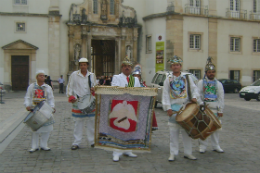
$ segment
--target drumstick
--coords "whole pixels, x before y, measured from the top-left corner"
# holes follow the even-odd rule
[[[118,123],[119,123],[127,119],[127,117],[125,117],[119,120],[118,119]]]

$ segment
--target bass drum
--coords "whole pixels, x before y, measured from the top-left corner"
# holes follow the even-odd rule
[[[88,114],[94,111],[95,109],[95,97],[93,95],[89,94],[87,95],[86,95],[81,98],[79,98],[78,103],[78,108],[83,112],[81,113]]]
[[[50,120],[53,114],[53,110],[51,106],[49,106],[44,100],[34,107],[33,112],[30,112],[24,120],[24,123],[30,127],[33,131],[37,131],[40,128],[46,123]]]
[[[216,123],[216,118],[214,119],[215,116],[213,112],[207,107],[205,107],[205,111],[201,111],[199,106],[195,103],[191,103],[187,105],[185,109],[180,111],[180,113],[176,116],[176,120],[186,131],[191,138],[196,139],[201,138],[199,139],[205,140],[211,133],[219,128],[219,124],[221,123]]]

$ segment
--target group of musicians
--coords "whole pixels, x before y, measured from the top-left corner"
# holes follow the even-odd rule
[[[216,115],[219,118],[223,116],[224,101],[224,93],[222,84],[215,78],[216,68],[209,57],[205,70],[205,76],[198,84],[198,86],[195,85],[191,77],[181,72],[182,66],[182,58],[175,56],[168,61],[172,72],[164,81],[163,99],[162,100],[163,107],[169,117],[170,141],[170,154],[169,161],[174,161],[176,155],[178,155],[179,149],[179,133],[182,134],[184,149],[184,158],[192,160],[197,160],[192,154],[192,140],[185,131],[175,120],[178,111],[189,102],[197,103],[201,105],[205,102]],[[89,61],[85,58],[81,58],[79,61],[79,70],[72,73],[68,82],[67,91],[68,100],[72,105],[72,115],[75,121],[74,132],[74,141],[72,144],[71,150],[78,150],[81,142],[85,121],[87,121],[87,133],[88,144],[92,147],[94,147],[95,111],[85,114],[78,108],[78,98],[90,94],[94,95],[94,87],[96,84],[96,78],[95,74],[88,71]],[[24,104],[27,110],[30,111],[39,103],[39,100],[44,100],[55,110],[54,98],[52,89],[44,83],[44,71],[40,70],[36,74],[36,82],[30,85],[27,90]],[[127,59],[121,63],[121,74],[113,76],[112,86],[127,87],[146,87],[145,83],[141,81],[141,69],[138,65],[133,71],[132,62],[128,59]],[[38,130],[32,133],[32,142],[30,152],[32,153],[40,149],[49,152],[48,141],[50,133],[53,129],[54,119],[52,118]],[[122,154],[131,157],[138,157],[130,150],[124,150],[114,149],[113,154],[113,161],[117,162]],[[218,130],[211,135],[211,138],[213,150],[220,153],[224,152],[219,145]],[[199,140],[199,153],[205,153],[207,146],[207,140],[203,141]],[[156,124],[155,114],[153,115],[154,121]],[[40,136],[40,145],[38,144]],[[154,128],[156,129],[157,123]]]

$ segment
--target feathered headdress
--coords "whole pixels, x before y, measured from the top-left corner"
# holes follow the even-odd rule
[[[209,70],[216,70],[216,68],[214,64],[212,62],[213,57],[212,59],[212,57],[208,57],[205,68],[205,72],[207,72]]]
[[[131,60],[128,56],[126,56],[124,62],[123,60],[121,66],[124,65],[131,65],[132,67],[133,63]]]
[[[174,56],[167,61],[168,63],[173,64],[182,64],[183,60],[179,57],[175,55],[176,56]]]

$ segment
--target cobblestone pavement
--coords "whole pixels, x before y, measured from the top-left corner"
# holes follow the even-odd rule
[[[227,106],[224,113],[223,124],[223,128],[220,134],[220,144],[225,153],[221,154],[212,151],[210,146],[205,154],[198,153],[198,143],[195,139],[193,142],[193,154],[199,159],[196,161],[187,160],[183,158],[183,147],[180,143],[180,154],[176,157],[176,161],[172,162],[167,161],[169,154],[169,131],[167,125],[167,117],[160,107],[156,109],[156,114],[159,127],[159,130],[154,132],[152,138],[152,153],[138,154],[137,158],[122,157],[119,162],[112,162],[112,152],[106,151],[89,147],[86,142],[85,136],[80,150],[73,151],[69,149],[73,140],[73,131],[74,123],[70,113],[71,105],[66,102],[66,98],[57,97],[56,102],[56,107],[57,111],[55,115],[56,122],[48,144],[53,149],[50,151],[39,151],[31,154],[27,151],[30,147],[31,135],[31,131],[28,127],[24,127],[23,129],[0,156],[0,172],[26,172],[55,173],[64,172],[68,173],[91,172],[103,172],[107,173],[122,172],[176,172],[193,173],[244,172],[259,172],[260,166],[260,153],[259,149],[260,143],[260,132],[259,126],[260,122],[259,111],[259,102],[253,101],[247,102],[242,99],[238,98],[237,94],[227,94],[226,99]]]

